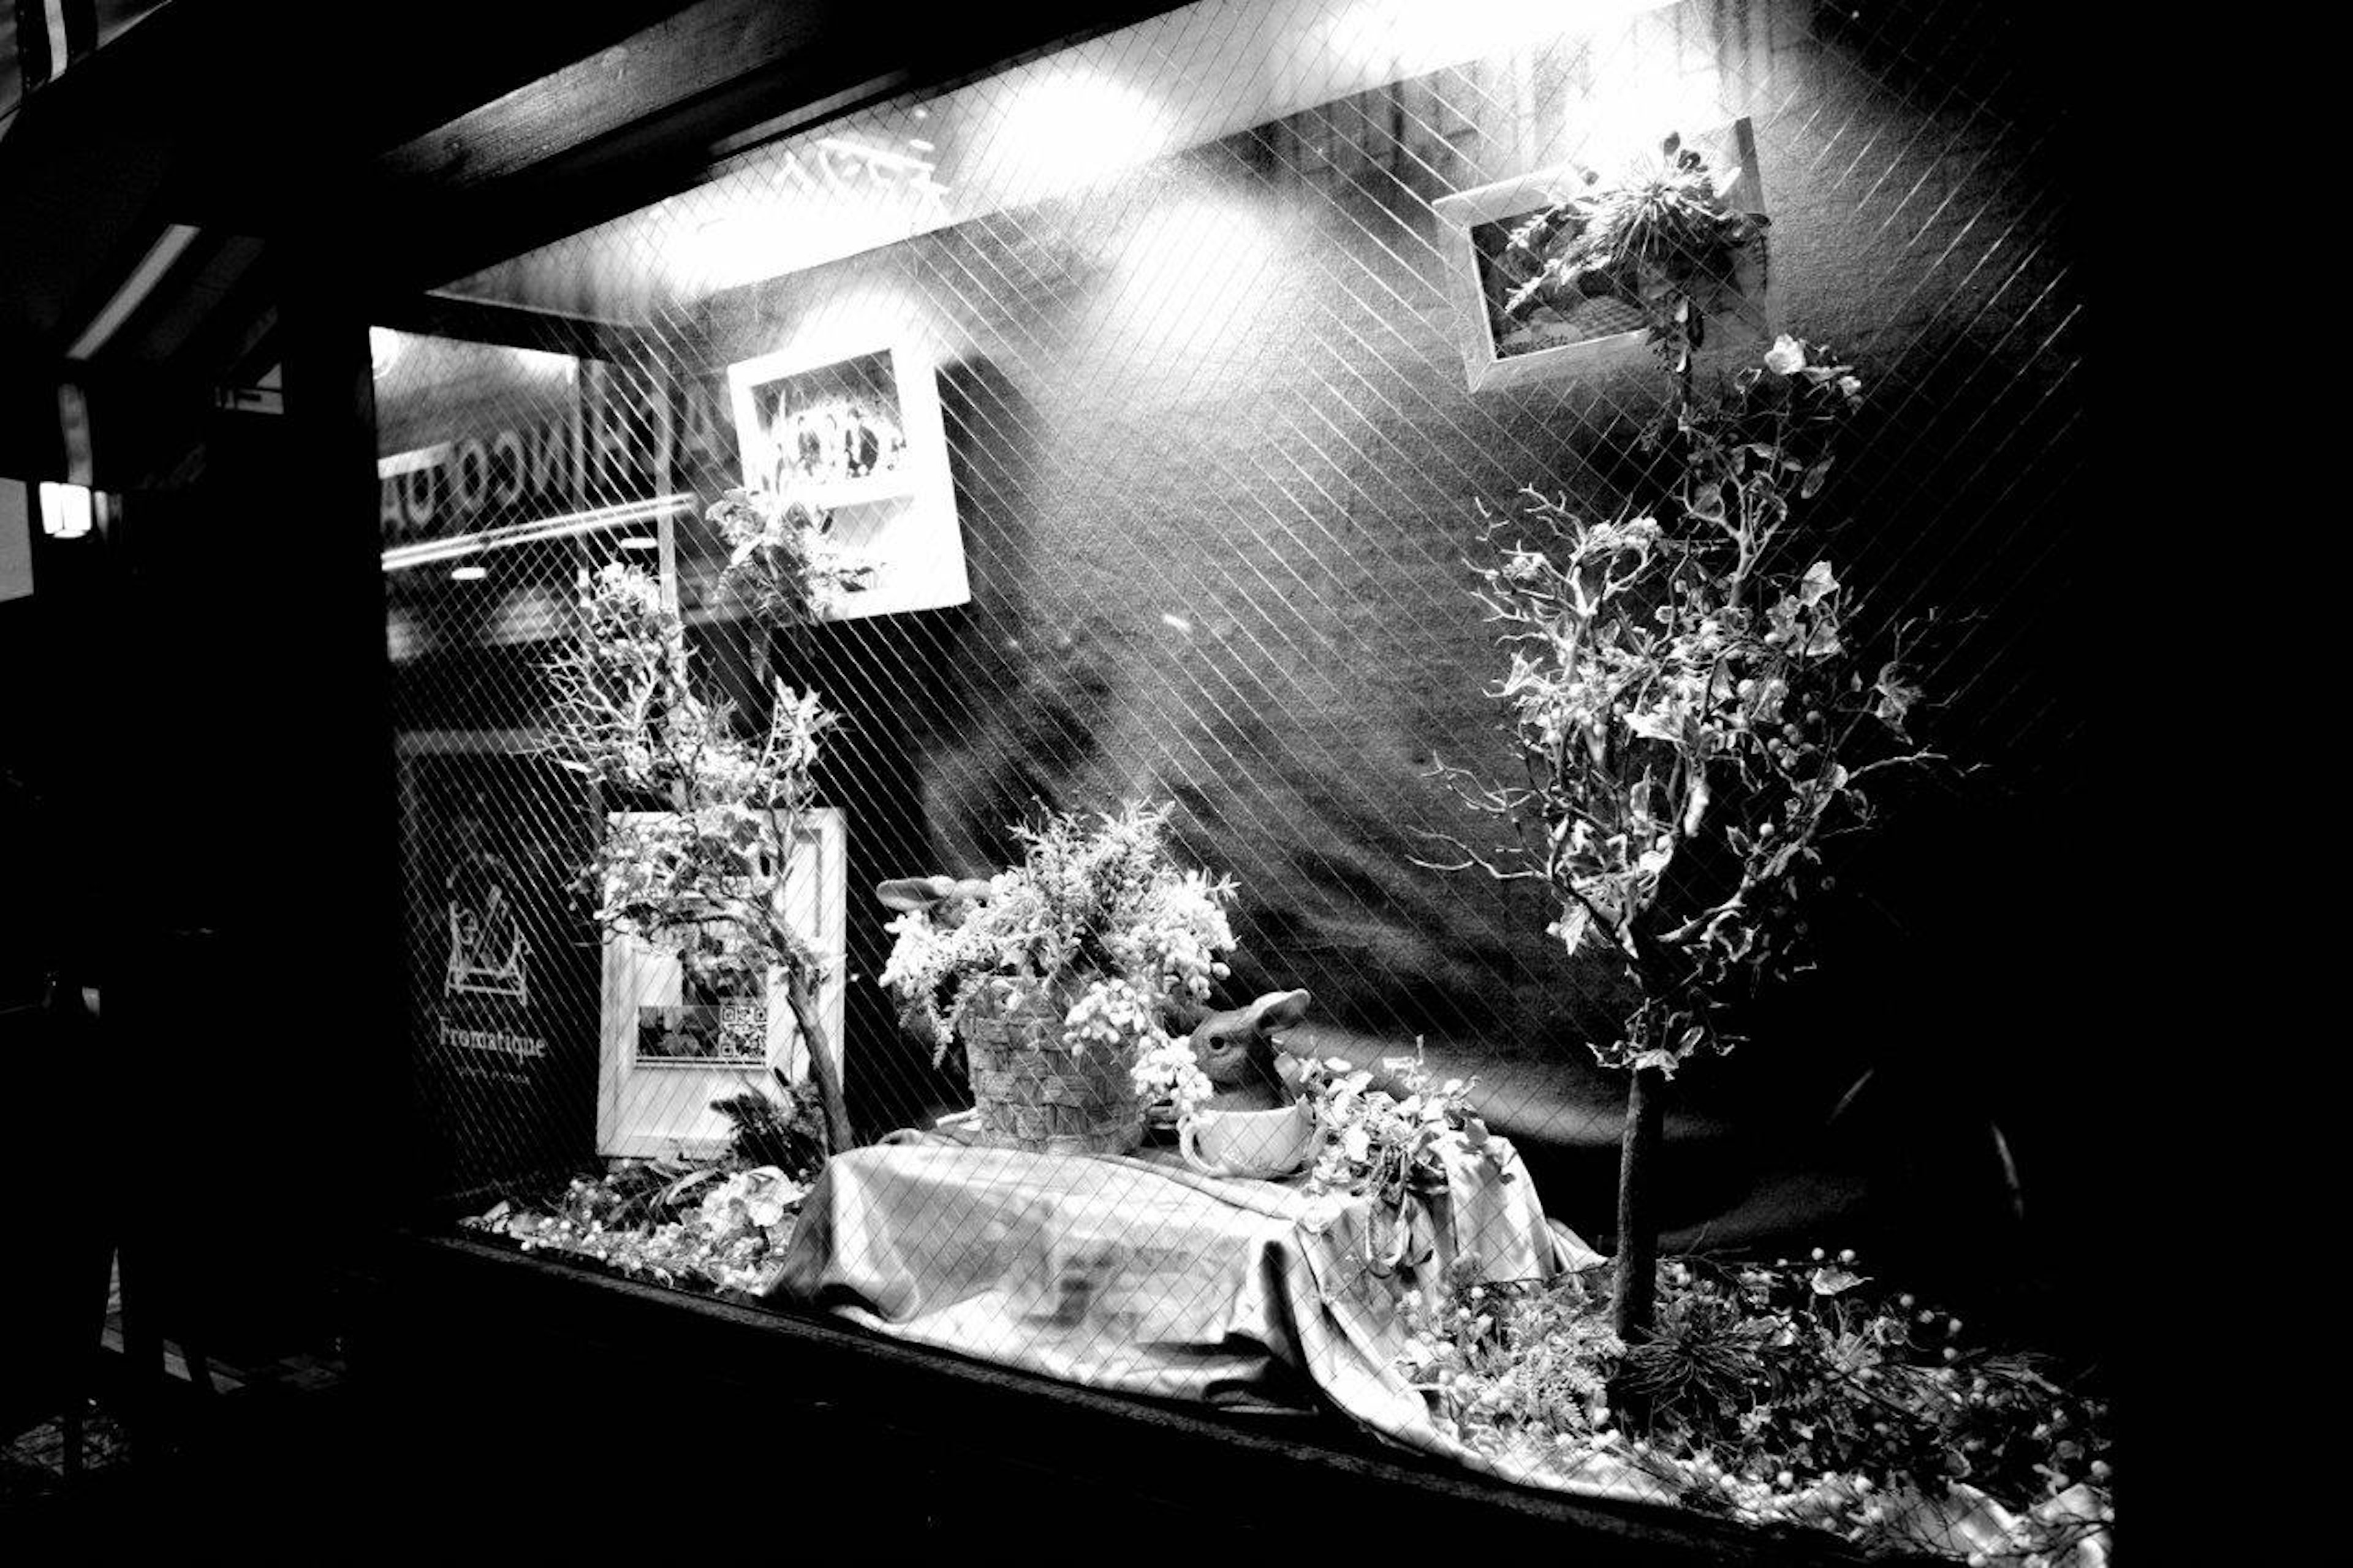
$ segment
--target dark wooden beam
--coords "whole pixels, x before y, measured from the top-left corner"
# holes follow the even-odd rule
[[[630,363],[646,363],[659,353],[647,333],[634,325],[589,319],[550,310],[430,292],[386,294],[364,305],[370,324],[414,333]]]
[[[399,5],[325,6],[310,0],[173,0],[21,105],[0,147],[0,356],[56,352],[108,297],[165,223],[192,223],[211,232],[331,234],[330,212],[351,198],[370,158],[681,10],[683,0],[505,0],[494,9],[462,0],[406,0]]]
[[[886,25],[870,9],[834,0],[703,0],[688,10],[389,151],[373,163],[353,202],[373,237],[364,258],[373,281],[388,291],[430,287],[686,189],[705,176],[715,159],[745,145],[746,133],[773,137],[834,120],[901,92],[944,87],[1048,46],[1099,35],[1174,8],[1166,0],[1051,0],[1018,8],[971,8],[950,17],[926,17],[923,27]]]
[[[16,88],[26,98],[45,86],[55,74],[60,62],[54,61],[42,0],[15,0],[16,63],[20,78]]]
[[[850,68],[883,69],[897,51],[887,36],[838,5],[776,4],[771,0],[705,0],[588,58],[575,61],[380,155],[373,174],[396,186],[427,186],[452,195],[490,185],[657,117],[680,111],[782,62],[829,56]]]
[[[227,233],[202,233],[107,343],[103,357],[157,363],[183,362],[196,340],[231,307],[252,298],[250,286],[265,247],[257,237]]]
[[[247,385],[258,379],[279,357],[276,339],[280,288],[274,258],[265,253],[262,261],[244,275],[180,351],[187,363],[206,367],[224,384]]]
[[[283,356],[285,485],[301,501],[290,509],[277,586],[301,605],[280,612],[287,647],[299,647],[311,683],[334,695],[305,725],[304,752],[331,808],[310,812],[310,828],[337,844],[339,893],[348,925],[290,986],[313,985],[306,1011],[311,1017],[336,1015],[351,1036],[344,1057],[315,1088],[320,1100],[352,1119],[346,1146],[355,1157],[354,1232],[388,1220],[406,1131],[398,1111],[406,1082],[406,938],[396,760],[385,642],[385,599],[377,529],[376,424],[368,323],[359,302],[340,285],[334,254],[295,246],[276,258],[284,279],[275,331]],[[305,807],[296,806],[287,825],[301,835]],[[348,1236],[326,1245],[338,1249],[353,1244]]]
[[[1514,1486],[1372,1440],[1338,1415],[1244,1414],[1102,1392],[866,1332],[841,1323],[658,1288],[473,1241],[406,1237],[386,1248],[353,1367],[368,1364],[396,1400],[382,1412],[396,1428],[428,1419],[445,1433],[459,1403],[501,1424],[495,1454],[550,1453],[573,1463],[555,1435],[596,1420],[624,1430],[647,1401],[695,1409],[723,1452],[737,1423],[754,1429],[773,1467],[833,1497],[816,1477],[858,1468],[912,1497],[922,1493],[929,1462],[1002,1468],[1005,1475],[976,1489],[1145,1518],[1152,1497],[1201,1498],[1219,1540],[1202,1550],[1244,1562],[1296,1555],[1409,1560],[1446,1556],[1471,1541],[1493,1561],[1565,1561],[1624,1568],[1854,1568],[1862,1556],[1836,1537],[1792,1527],[1756,1528],[1684,1510]],[[818,1507],[807,1523],[868,1554],[906,1552],[915,1521]],[[527,1342],[500,1342],[478,1331],[481,1321],[533,1324]],[[461,1491],[476,1478],[447,1475],[440,1482]],[[958,1535],[980,1518],[949,1521]]]
[[[846,0],[510,0],[492,28],[463,0],[417,0],[358,14],[292,0],[175,0],[26,102],[0,146],[0,353],[54,353],[99,309],[166,223],[192,223],[209,232],[300,237],[337,258],[344,284],[370,295],[419,291],[691,186],[718,156],[745,142],[840,117],[897,91],[947,85],[1030,50],[1116,28],[1172,7],[1162,0],[1054,0],[896,26]]]

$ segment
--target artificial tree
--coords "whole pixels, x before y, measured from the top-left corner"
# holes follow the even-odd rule
[[[776,681],[766,731],[755,742],[737,736],[731,705],[698,700],[690,686],[683,622],[651,575],[615,563],[584,584],[579,634],[549,670],[554,688],[549,751],[556,762],[625,796],[655,796],[672,809],[632,818],[610,818],[586,877],[604,930],[675,950],[689,983],[764,993],[771,965],[782,972],[786,1001],[806,1042],[831,1147],[838,1152],[851,1142],[846,1103],[815,998],[823,956],[785,912],[782,884],[804,814],[812,806],[818,733],[832,721],[817,699]]]
[[[1873,825],[1872,789],[1885,774],[1944,761],[1910,732],[1923,695],[1911,654],[1922,623],[1894,627],[1885,647],[1869,654],[1855,632],[1856,597],[1812,547],[1802,521],[1831,468],[1837,436],[1861,403],[1861,382],[1823,348],[1787,336],[1706,398],[1694,395],[1685,361],[1658,442],[1672,459],[1666,492],[1654,508],[1598,521],[1531,488],[1514,515],[1488,519],[1481,600],[1511,651],[1511,669],[1492,690],[1507,707],[1525,783],[1498,785],[1462,767],[1440,766],[1467,805],[1511,822],[1515,837],[1497,849],[1441,834],[1459,857],[1442,867],[1545,883],[1558,912],[1547,930],[1571,953],[1602,952],[1627,988],[1612,1037],[1591,1043],[1599,1061],[1630,1073],[1620,1180],[1612,1328],[1630,1342],[1650,1328],[1655,1287],[1656,1228],[1645,1205],[1667,1080],[1694,1055],[1727,1051],[1746,1037],[1742,1008],[1758,992],[1807,967],[1808,912],[1831,884],[1823,847]]]

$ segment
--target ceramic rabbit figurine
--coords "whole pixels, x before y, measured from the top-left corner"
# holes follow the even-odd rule
[[[1209,1014],[1199,1019],[1191,1031],[1190,1043],[1198,1064],[1215,1091],[1207,1108],[1218,1110],[1268,1110],[1287,1108],[1293,1097],[1276,1072],[1274,1034],[1303,1019],[1313,998],[1307,990],[1263,994],[1245,1007]]]

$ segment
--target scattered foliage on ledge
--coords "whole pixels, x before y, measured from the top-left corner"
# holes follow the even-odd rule
[[[620,1160],[596,1175],[574,1178],[553,1201],[532,1203],[503,1198],[484,1214],[459,1221],[464,1228],[512,1240],[525,1251],[560,1253],[665,1286],[740,1290],[756,1295],[772,1280],[797,1223],[800,1205],[826,1158],[819,1098],[808,1085],[790,1083],[777,1075],[783,1100],[752,1088],[712,1103],[733,1125],[729,1152],[714,1162],[675,1157]]]
[[[1603,1453],[1633,1464],[1681,1504],[1762,1524],[1799,1524],[1832,1531],[1867,1552],[1926,1552],[2021,1568],[2094,1568],[2105,1562],[2113,1514],[2107,1405],[2055,1380],[2048,1362],[1973,1343],[1960,1321],[1857,1275],[1853,1253],[1817,1254],[1813,1261],[1734,1265],[1692,1257],[1660,1264],[1658,1319],[1651,1336],[1630,1346],[1609,1326],[1607,1267],[1544,1284],[1482,1284],[1470,1272],[1448,1279],[1433,1307],[1408,1299],[1409,1350],[1403,1364],[1443,1427],[1472,1447],[1561,1472]]]
[[[659,1160],[624,1162],[599,1177],[575,1178],[554,1205],[529,1208],[503,1199],[482,1215],[461,1220],[462,1226],[515,1240],[524,1251],[559,1252],[601,1265],[624,1275],[670,1286],[694,1286],[756,1292],[767,1282],[792,1235],[804,1189],[773,1166],[726,1172],[716,1166]]]

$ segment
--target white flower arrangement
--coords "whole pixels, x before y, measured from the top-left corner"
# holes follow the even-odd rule
[[[986,896],[959,903],[951,914],[932,907],[908,910],[885,928],[897,938],[880,981],[900,998],[902,1021],[934,1043],[935,1065],[975,1005],[986,1000],[1007,1011],[1051,1005],[1061,1014],[1063,1047],[1075,1052],[1133,1041],[1144,1058],[1173,1061],[1164,1020],[1179,993],[1203,1002],[1229,970],[1219,956],[1235,946],[1227,911],[1235,894],[1231,881],[1177,868],[1166,851],[1167,807],[1130,805],[1090,826],[1076,814],[1055,815],[1039,826],[1016,829],[1026,848],[1022,864],[990,878]]]
[[[1322,1140],[1306,1184],[1309,1194],[1372,1193],[1395,1204],[1408,1188],[1443,1188],[1446,1174],[1440,1145],[1455,1139],[1493,1159],[1490,1134],[1469,1097],[1477,1080],[1449,1079],[1434,1084],[1418,1053],[1416,1057],[1384,1058],[1381,1066],[1405,1092],[1403,1100],[1373,1086],[1373,1074],[1344,1059],[1283,1058],[1285,1075],[1312,1105]]]
[[[1210,1100],[1215,1088],[1198,1066],[1189,1037],[1170,1037],[1163,1034],[1156,1044],[1141,1052],[1130,1074],[1138,1098],[1148,1106],[1170,1105],[1173,1122],[1180,1123]]]

